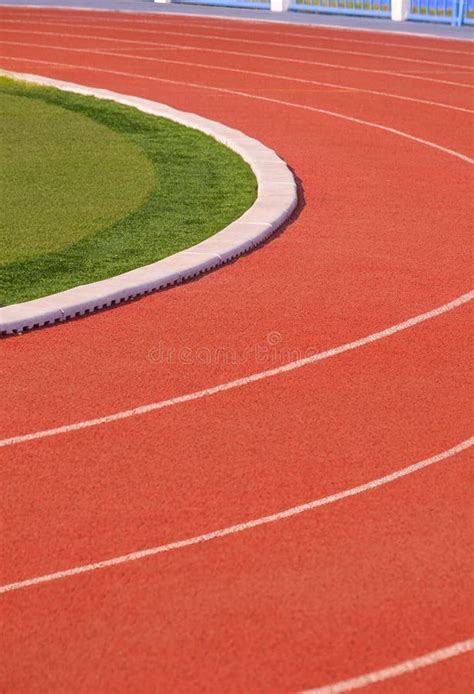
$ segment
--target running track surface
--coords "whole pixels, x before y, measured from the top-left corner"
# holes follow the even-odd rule
[[[2,67],[154,99],[225,123],[265,142],[289,163],[300,182],[300,208],[291,223],[264,247],[199,280],[87,318],[2,341],[2,439],[88,420],[225,383],[367,336],[449,302],[470,290],[469,254],[472,129],[474,59],[468,42],[196,18],[1,8]],[[472,637],[472,521],[470,517],[470,453],[467,449],[394,481],[288,518],[159,554],[2,593],[2,691],[285,692],[321,687],[412,660]],[[279,375],[146,414],[0,448],[4,516],[2,586],[178,541],[265,516],[365,484],[454,447],[470,437],[469,303],[372,343]],[[372,692],[468,693],[474,677],[471,651],[369,686]],[[321,111],[343,114],[364,122],[347,121]],[[409,140],[393,129],[425,141]]]

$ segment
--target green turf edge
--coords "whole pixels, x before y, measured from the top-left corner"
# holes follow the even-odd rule
[[[44,296],[76,286],[100,280],[156,261],[193,245],[217,232],[239,217],[254,203],[257,193],[257,182],[251,168],[235,153],[205,134],[160,117],[153,116],[115,102],[77,95],[47,87],[39,87],[14,81],[7,84],[1,79],[2,88],[13,94],[28,94],[29,98],[43,100],[86,115],[114,130],[143,148],[155,168],[158,183],[143,206],[111,226],[64,249],[0,267],[0,305],[8,305]]]
[[[143,205],[156,185],[155,169],[143,149],[113,130],[84,115],[41,100],[17,94],[9,94],[0,88],[0,126],[1,148],[0,184],[2,207],[0,218],[0,265],[26,261],[31,257],[54,252],[73,244],[114,224]]]

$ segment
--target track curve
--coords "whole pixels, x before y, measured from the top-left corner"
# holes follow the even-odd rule
[[[290,217],[298,202],[296,183],[286,164],[270,149],[242,133],[190,113],[182,113],[156,102],[33,75],[0,70],[0,75],[61,90],[118,102],[153,115],[165,118],[205,133],[234,151],[248,163],[254,172],[258,187],[257,200],[238,218],[206,239],[158,261],[100,281],[76,287],[34,300],[0,308],[0,335],[20,333],[28,329],[53,325],[69,318],[82,316],[173,285],[201,275],[253,249],[269,237]]]
[[[469,291],[470,201],[474,64],[470,44],[406,37],[360,35],[344,30],[289,28],[191,18],[2,8],[2,67],[147,97],[223,122],[263,141],[289,163],[300,182],[300,207],[291,224],[262,249],[200,280],[80,321],[1,342],[10,371],[1,388],[8,406],[0,430],[1,440],[88,420],[231,382],[371,335],[450,302]],[[437,465],[336,505],[183,551],[2,595],[7,622],[5,642],[13,666],[5,677],[9,689],[26,689],[33,680],[44,691],[52,680],[68,691],[78,682],[110,689],[178,691],[296,691],[347,680],[467,641],[472,635],[468,508],[469,451],[464,450]],[[451,311],[319,363],[167,409],[2,448],[6,508],[4,585],[199,535],[354,488],[452,448],[470,437],[469,303],[463,303]],[[373,692],[463,691],[470,679],[472,654],[466,652],[372,687]]]

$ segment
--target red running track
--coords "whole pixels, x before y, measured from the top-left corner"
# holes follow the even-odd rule
[[[2,578],[2,615],[3,687],[4,691],[288,692],[323,686],[403,663],[403,674],[366,687],[373,692],[467,692],[474,678],[472,650],[408,672],[413,659],[468,640],[474,635],[471,562],[473,533],[469,494],[470,454],[466,448],[405,476],[288,518],[148,557],[56,578],[53,574],[228,528],[363,485],[458,446],[470,437],[470,305],[465,303],[415,326],[301,368],[145,414],[0,448],[4,515]],[[77,423],[222,384],[377,333],[456,299],[470,291],[471,176],[474,58],[468,42],[198,18],[3,8],[1,12],[2,67],[154,99],[225,123],[265,142],[287,161],[300,181],[300,207],[291,224],[263,247],[202,279],[84,319],[2,341],[2,439]],[[48,575],[45,582],[25,587],[22,581]]]

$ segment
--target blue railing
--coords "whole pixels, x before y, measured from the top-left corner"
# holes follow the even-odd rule
[[[441,22],[448,23],[457,23],[458,13],[459,10],[457,0],[411,0],[410,9],[408,19],[423,21]]]
[[[355,15],[386,17],[390,17],[391,13],[391,0],[295,0],[290,4],[289,9],[295,11],[312,11],[320,13],[331,13]]]
[[[172,2],[188,4],[206,5],[221,6],[239,8],[266,9],[270,10],[270,0],[172,0]]]
[[[460,5],[460,24],[462,23],[470,25],[474,25],[474,0],[461,0]]]
[[[411,0],[410,10],[407,18],[411,20],[448,23],[455,25],[467,24],[474,25],[474,0]],[[391,14],[391,0],[292,0],[288,9],[292,11],[301,11],[366,16],[384,17],[389,18]],[[220,6],[240,8],[270,9],[270,0],[171,0],[178,3]]]

